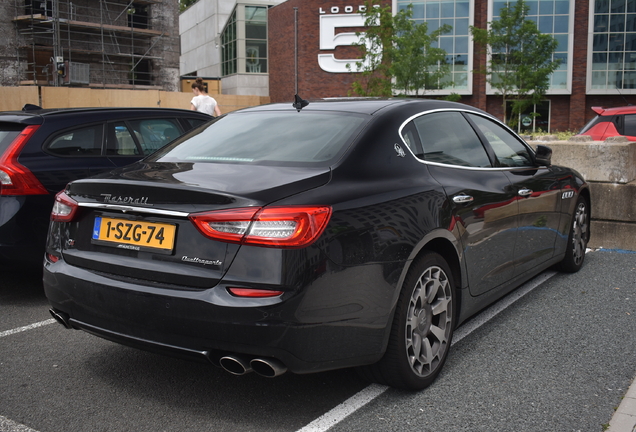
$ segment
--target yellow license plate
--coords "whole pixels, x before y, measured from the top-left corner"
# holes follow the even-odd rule
[[[164,253],[170,253],[174,245],[176,226],[171,224],[130,220],[124,219],[105,217],[96,217],[95,219],[92,237],[94,242],[125,249],[136,250],[149,250]]]

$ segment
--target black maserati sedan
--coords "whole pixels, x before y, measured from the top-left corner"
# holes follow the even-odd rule
[[[73,181],[58,195],[53,209],[44,266],[44,287],[54,317],[65,326],[138,348],[208,361],[238,375],[253,372],[272,378],[285,372],[306,373],[353,367],[369,380],[404,389],[421,389],[433,382],[447,359],[454,329],[473,314],[552,265],[571,273],[581,268],[590,234],[590,193],[587,183],[574,169],[551,165],[551,150],[543,145],[533,149],[490,114],[462,104],[422,99],[327,100],[258,106],[224,115],[192,131],[138,163],[92,178]]]

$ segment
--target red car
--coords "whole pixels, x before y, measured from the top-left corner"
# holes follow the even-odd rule
[[[597,116],[587,123],[578,135],[586,135],[591,136],[594,141],[604,141],[606,138],[614,136],[624,136],[631,141],[636,141],[636,106],[625,106],[623,107],[606,108],[598,107],[591,107]]]

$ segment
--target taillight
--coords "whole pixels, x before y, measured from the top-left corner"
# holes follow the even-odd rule
[[[56,196],[52,211],[51,212],[51,221],[62,222],[71,222],[76,214],[78,207],[77,202],[72,199],[61,190]]]
[[[298,248],[307,246],[316,240],[323,232],[330,218],[332,210],[329,206],[282,206],[280,207],[248,208],[214,211],[190,215],[190,218],[197,228],[206,236],[213,239],[226,242],[283,248]]]
[[[19,163],[17,159],[22,149],[29,139],[40,126],[32,125],[26,127],[13,141],[5,152],[0,157],[0,195],[33,195],[48,194],[48,192],[31,171]]]

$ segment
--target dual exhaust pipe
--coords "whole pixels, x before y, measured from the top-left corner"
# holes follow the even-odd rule
[[[264,377],[273,378],[283,374],[287,371],[286,366],[279,360],[272,358],[250,358],[240,355],[236,355],[232,354],[221,357],[219,361],[221,367],[228,372],[235,375],[243,375],[252,372],[252,371]]]
[[[62,312],[55,311],[54,309],[49,309],[49,311],[53,318],[59,323],[67,329],[73,329],[72,325],[70,323],[70,317],[66,314]]]
[[[283,374],[287,371],[287,367],[280,361],[274,358],[251,358],[236,354],[230,354],[220,358],[219,363],[222,368],[228,372],[235,375],[243,375],[252,372],[252,371],[264,377],[273,378]],[[70,322],[70,318],[66,313],[60,312],[50,309],[49,312],[56,321],[68,329],[74,329]]]

